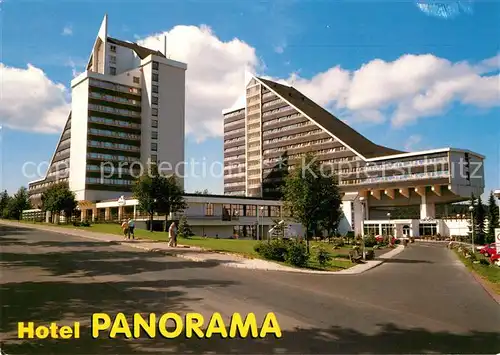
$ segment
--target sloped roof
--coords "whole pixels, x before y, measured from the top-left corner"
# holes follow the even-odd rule
[[[109,37],[108,36],[107,41],[110,43],[114,44],[134,50],[138,56],[142,59],[143,59],[150,55],[155,55],[160,56],[165,58],[165,55],[159,51],[157,51],[141,46],[136,43],[128,42]]]
[[[267,86],[277,94],[287,101],[293,106],[315,121],[325,129],[359,154],[366,158],[372,158],[404,153],[405,152],[385,147],[374,143],[365,137],[345,123],[292,87],[286,86],[263,78],[257,77],[257,79]]]

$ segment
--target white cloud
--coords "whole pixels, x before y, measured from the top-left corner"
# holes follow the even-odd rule
[[[274,47],[274,51],[279,54],[285,53],[284,52],[287,46],[286,42],[284,42]]]
[[[158,39],[167,34],[167,55],[172,59],[188,63],[188,69],[186,73],[186,132],[193,135],[199,140],[209,137],[214,137],[223,135],[222,110],[231,106],[244,91],[244,70],[253,71],[260,69],[262,64],[259,59],[254,48],[236,38],[229,41],[222,41],[206,26],[177,26],[167,32],[151,36],[140,41],[141,44],[154,49],[161,49],[162,42]]]
[[[28,64],[27,68],[16,68],[8,67],[0,62],[0,77],[2,77],[2,95],[0,109],[0,117],[2,117],[3,125],[10,128],[15,129],[45,133],[59,133],[66,120],[70,110],[70,104],[66,100],[68,93],[64,85],[55,83],[48,78],[41,69]]]
[[[402,126],[424,117],[442,115],[454,102],[484,108],[500,106],[500,77],[497,72],[500,67],[498,57],[487,59],[476,65],[466,62],[453,62],[428,54],[426,55],[405,55],[392,62],[388,62],[378,59],[373,60],[354,71],[349,71],[336,66],[309,79],[297,78],[295,86],[313,99],[336,112],[345,111],[351,118],[379,123],[385,121],[385,117],[389,118],[394,126]]]
[[[389,120],[393,126],[401,126],[417,121],[422,118],[441,115],[454,104],[458,103],[486,109],[500,105],[500,87],[499,82],[500,56],[485,59],[477,63],[453,62],[429,54],[425,55],[404,55],[393,61],[375,59],[354,70],[347,70],[339,66],[334,66],[307,79],[294,72],[285,80],[323,106],[330,110],[341,119],[351,121],[356,120],[379,124]],[[151,48],[163,50],[161,38],[166,34],[168,41],[167,53],[170,58],[187,63],[186,82],[186,132],[199,141],[209,137],[220,137],[223,133],[222,110],[231,107],[244,91],[245,69],[252,72],[264,72],[265,66],[253,47],[238,39],[222,41],[207,26],[177,26],[167,32],[152,35],[141,40],[141,44]],[[9,126],[40,131],[55,131],[63,125],[69,108],[65,95],[69,92],[62,85],[51,82],[40,69],[28,65],[27,69],[4,68],[4,92],[12,96],[9,100],[13,105],[1,108],[2,117],[8,117]],[[24,92],[31,92],[36,100],[24,100]],[[65,64],[70,66],[76,75],[78,66],[70,62]]]
[[[71,36],[73,34],[73,30],[71,25],[68,25],[64,27],[62,33],[63,36]]]
[[[422,141],[422,137],[419,135],[411,135],[407,140],[405,143],[404,148],[407,151],[411,151],[418,150],[418,148],[416,146]]]

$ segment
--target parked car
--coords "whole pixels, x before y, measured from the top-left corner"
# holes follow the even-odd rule
[[[491,243],[493,244],[486,245],[481,248],[479,252],[485,256],[487,257],[497,254],[496,246],[495,243]]]

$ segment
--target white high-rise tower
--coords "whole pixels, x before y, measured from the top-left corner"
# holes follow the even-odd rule
[[[86,70],[72,81],[72,107],[45,177],[29,184],[30,197],[36,208],[40,203],[41,192],[57,181],[68,181],[70,187],[76,194],[77,200],[93,201],[117,198],[122,195],[130,195],[133,182],[142,169],[146,169],[150,160],[158,162],[164,171],[183,175],[184,150],[185,90],[185,78],[186,64],[165,58],[166,38],[160,51],[150,49],[131,42],[119,40],[108,36],[107,16],[105,15],[92,49]]]

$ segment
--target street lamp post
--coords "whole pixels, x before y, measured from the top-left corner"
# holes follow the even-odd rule
[[[388,243],[390,246],[391,242],[391,239],[393,231],[392,229],[391,218],[391,214],[392,213],[388,212],[387,215],[389,222],[389,232],[390,230],[388,237]]]
[[[361,204],[361,225],[362,245],[362,250],[363,260],[366,260],[366,253],[365,242],[364,223],[365,216],[364,205],[364,201],[365,199],[362,195],[359,199]]]
[[[262,231],[261,236],[264,237],[264,206],[262,206],[260,207],[261,213]]]
[[[472,231],[471,235],[472,253],[475,253],[474,241],[475,233],[475,228],[473,214],[474,216],[474,206],[471,205],[469,208],[471,221]]]
[[[260,222],[259,217],[259,209],[257,205],[256,207],[256,211],[257,223],[256,234],[257,240],[260,240],[259,237]]]

